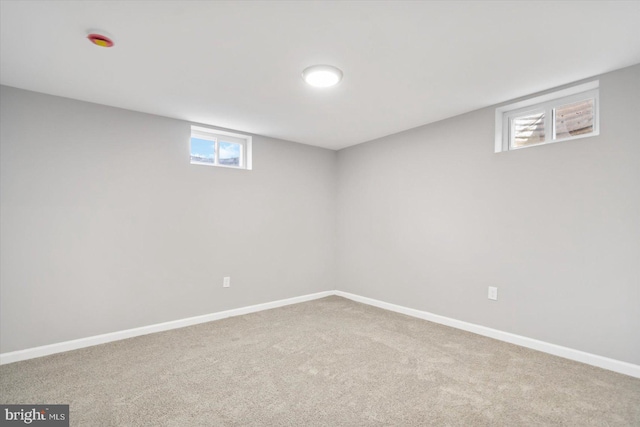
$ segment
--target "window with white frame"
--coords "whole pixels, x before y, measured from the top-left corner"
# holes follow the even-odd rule
[[[527,99],[511,104],[496,108],[496,129],[495,152],[500,152],[599,135],[599,81],[594,81],[551,93]]]
[[[251,136],[239,134],[202,127],[196,126],[191,126],[190,151],[190,164],[224,167],[242,169],[251,169],[252,165],[251,156],[252,152],[251,148],[252,140]]]

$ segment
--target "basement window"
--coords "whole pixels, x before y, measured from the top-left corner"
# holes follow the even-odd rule
[[[496,127],[495,152],[507,151],[564,141],[599,135],[599,80],[550,93],[496,108]]]
[[[190,164],[222,167],[248,170],[252,169],[251,156],[252,152],[251,148],[252,140],[251,136],[234,133],[196,126],[191,126],[190,151]]]

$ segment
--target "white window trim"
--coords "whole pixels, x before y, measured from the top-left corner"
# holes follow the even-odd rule
[[[190,161],[190,164],[199,165],[212,166],[224,168],[247,170],[252,170],[252,137],[249,135],[241,134],[193,125],[191,125],[191,129],[190,138],[195,132],[199,138],[209,140],[215,143],[214,156],[214,164],[204,162]],[[236,166],[220,164],[219,161],[219,140],[218,136],[228,136],[243,140],[244,142],[240,144],[240,165]]]
[[[599,103],[599,80],[590,82],[509,104],[497,108],[495,114],[495,153],[526,148],[599,135],[600,128],[599,123],[600,108]],[[552,136],[554,132],[555,122],[551,113],[551,109],[588,98],[594,98],[594,118],[593,131],[587,134],[555,139]],[[529,111],[544,111],[546,119],[550,121],[550,125],[547,129],[551,132],[546,141],[521,147],[510,147],[509,140],[509,128],[510,118]]]

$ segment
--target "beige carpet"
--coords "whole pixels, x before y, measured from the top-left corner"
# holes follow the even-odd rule
[[[417,319],[356,303],[337,296],[319,300],[7,365],[0,367],[0,403],[70,403],[72,426],[522,426],[560,425],[571,426],[640,426],[640,380]]]

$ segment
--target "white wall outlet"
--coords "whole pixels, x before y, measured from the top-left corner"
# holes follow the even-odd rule
[[[498,291],[497,287],[488,287],[488,298],[492,300],[497,300],[498,298]]]
[[[230,277],[224,277],[223,282],[223,287],[226,287],[224,288],[230,287]]]

